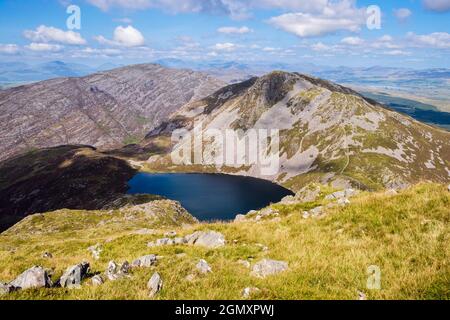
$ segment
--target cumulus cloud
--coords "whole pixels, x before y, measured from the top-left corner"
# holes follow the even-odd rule
[[[145,39],[140,31],[135,28],[131,26],[124,27],[119,25],[114,31],[113,38],[111,41],[103,36],[96,36],[95,39],[101,44],[117,46],[132,47],[141,46],[145,44]]]
[[[407,38],[412,45],[419,47],[426,47],[441,48],[445,49],[446,48],[450,48],[450,34],[445,32],[437,32],[429,34],[423,35],[418,35],[412,32],[407,34]]]
[[[237,47],[237,45],[233,43],[229,43],[230,42],[226,43],[218,43],[214,45],[213,49],[219,51],[234,51]]]
[[[254,31],[246,26],[244,26],[239,28],[237,27],[222,27],[217,30],[219,33],[230,34],[244,34],[249,33]]]
[[[407,8],[401,8],[397,9],[394,9],[394,14],[399,21],[404,21],[409,18],[412,14],[411,10],[410,10]]]
[[[425,8],[431,11],[439,12],[443,12],[450,11],[450,0],[423,0],[423,4]]]
[[[7,54],[15,54],[19,52],[19,47],[15,44],[0,44],[0,53]]]
[[[392,51],[387,51],[383,52],[383,54],[393,56],[405,56],[410,55],[410,52],[408,52],[401,50],[390,50]]]
[[[43,25],[41,25],[35,30],[28,30],[24,31],[24,37],[34,42],[42,43],[46,43],[53,42],[71,45],[83,45],[87,43],[80,34],[73,31],[64,31],[60,29]]]
[[[364,40],[358,37],[346,37],[341,40],[341,43],[354,46],[362,45],[364,42]]]
[[[283,30],[294,34],[300,37],[315,37],[338,32],[343,30],[352,32],[356,32],[360,30],[362,25],[366,24],[365,10],[356,8],[354,1],[346,0],[338,2],[329,2],[318,14],[310,13],[287,13],[270,19],[269,23]]]
[[[34,43],[34,42],[26,46],[26,48],[32,51],[44,52],[47,51],[54,52],[61,51],[63,48],[63,46],[55,44],[43,43]]]

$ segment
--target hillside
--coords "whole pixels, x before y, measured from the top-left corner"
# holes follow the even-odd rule
[[[327,81],[296,73],[273,72],[268,75],[225,87],[203,99],[187,104],[160,126],[149,133],[141,145],[145,147],[160,146],[160,150],[143,165],[147,171],[211,171],[253,176],[271,180],[296,190],[310,182],[333,183],[340,186],[352,185],[361,189],[401,188],[425,180],[445,183],[450,181],[450,132],[421,123],[409,117],[390,110],[374,101],[364,98],[352,90]],[[203,150],[193,150],[200,154],[212,155],[220,144],[204,137],[209,129],[223,129],[242,130],[244,138],[249,136],[249,129],[280,129],[279,154],[280,160],[278,173],[271,175],[262,175],[260,165],[247,162],[243,158],[237,166],[211,166],[211,157],[201,164],[180,166],[173,166],[169,152],[180,152],[192,135],[194,140],[206,139]],[[171,134],[177,129],[187,129],[191,135],[175,144],[171,144]],[[261,153],[270,155],[273,146],[269,143]],[[201,131],[194,130],[194,124],[201,122],[203,126]]]
[[[150,299],[146,283],[155,272],[159,273],[163,282],[162,290],[155,295],[153,299],[242,299],[244,288],[249,288],[247,299],[449,299],[450,268],[449,261],[449,221],[450,193],[444,186],[433,184],[422,184],[396,194],[391,192],[362,193],[352,198],[347,206],[338,206],[326,196],[334,191],[330,186],[320,185],[321,192],[315,201],[276,205],[254,213],[242,222],[199,224],[178,209],[176,203],[158,200],[149,204],[147,209],[128,207],[119,210],[101,211],[76,211],[66,210],[30,216],[0,235],[0,281],[9,282],[33,265],[44,266],[54,283],[68,267],[85,261],[90,263],[90,270],[77,290],[58,287],[22,290],[0,296],[0,299]],[[214,248],[185,244],[148,246],[147,243],[163,238],[180,237],[207,230],[213,230],[222,233],[226,241],[224,245]],[[151,253],[156,256],[149,267],[134,267],[118,280],[108,280],[105,271],[111,259],[120,264]],[[262,259],[275,259],[287,267],[284,271],[265,277],[255,277],[251,272]],[[366,286],[369,266],[377,266],[381,272],[381,290],[369,290]],[[306,217],[304,212],[322,205],[323,213],[317,217]],[[105,284],[92,285],[94,275],[105,280]],[[257,222],[251,217],[271,211]],[[203,263],[196,269],[202,258],[210,270]],[[90,253],[96,251],[97,259]]]
[[[197,100],[212,93],[223,86],[222,82],[202,73],[186,70],[167,69],[154,64],[145,64],[124,67],[83,77],[59,78],[12,88],[0,91],[0,120],[2,124],[0,128],[0,160],[37,148],[48,147],[64,144],[83,144],[108,149],[139,141],[150,130],[158,125],[172,113],[188,102]]]

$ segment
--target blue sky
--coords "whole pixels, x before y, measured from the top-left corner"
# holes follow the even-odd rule
[[[450,67],[450,0],[352,1],[348,0],[142,0],[0,0],[0,60],[5,61],[20,61],[32,63],[54,60],[59,60],[96,65],[107,62],[124,64],[146,62],[167,58],[200,61],[224,60],[247,63],[258,62],[314,63],[320,65],[366,66],[376,65],[419,68],[438,67]],[[68,30],[66,9],[70,5],[79,6],[81,14],[81,29]],[[366,22],[376,16],[376,12],[367,13],[367,7],[376,5],[381,11],[381,28],[369,29]]]

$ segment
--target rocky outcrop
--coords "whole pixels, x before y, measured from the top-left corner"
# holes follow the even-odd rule
[[[81,282],[87,275],[89,271],[90,266],[88,262],[83,262],[81,263],[68,268],[61,277],[59,281],[60,286],[64,288],[66,287],[69,288],[77,288],[81,286]]]
[[[110,261],[108,264],[107,270],[105,271],[105,275],[109,280],[113,281],[127,277],[129,277],[130,266],[128,262],[125,261],[124,263],[120,264],[118,264],[114,261]]]
[[[164,238],[158,239],[147,244],[148,247],[162,246],[171,245],[178,245],[187,244],[192,245],[199,246],[212,249],[218,248],[224,246],[226,243],[225,237],[221,233],[213,231],[198,231],[194,233],[184,237],[170,238]]]
[[[15,288],[20,289],[41,288],[50,287],[53,285],[51,280],[46,270],[42,267],[38,266],[35,266],[25,271],[21,274],[14,280],[9,284]]]

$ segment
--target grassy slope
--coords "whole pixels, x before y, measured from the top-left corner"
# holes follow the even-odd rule
[[[200,224],[168,227],[169,222],[149,221],[137,215],[133,220],[125,219],[126,213],[67,211],[30,217],[0,236],[0,280],[11,280],[21,272],[35,264],[55,269],[55,280],[66,267],[84,260],[90,261],[93,272],[103,272],[109,260],[130,261],[144,254],[155,253],[163,257],[153,270],[145,269],[133,271],[133,278],[107,283],[99,287],[91,287],[87,279],[81,290],[51,289],[31,290],[15,293],[1,298],[27,299],[147,299],[146,283],[154,271],[161,272],[165,287],[157,299],[239,299],[243,288],[254,285],[262,290],[253,298],[268,299],[356,299],[358,290],[364,291],[370,299],[450,299],[449,237],[450,193],[442,185],[422,184],[392,197],[384,193],[363,193],[356,197],[348,207],[329,209],[323,219],[302,219],[301,212],[323,202],[292,206],[274,205],[280,212],[281,221],[269,220],[254,222]],[[147,248],[146,242],[162,237],[165,232],[175,229],[181,236],[201,229],[222,231],[228,241],[225,247],[213,250],[182,246]],[[250,259],[255,262],[264,257],[287,261],[290,267],[288,272],[264,279],[257,279],[249,276],[249,270],[237,263],[238,259]],[[379,265],[382,273],[382,291],[366,290],[366,268],[371,265]],[[200,276],[192,283],[184,280],[200,258],[207,259],[214,272],[206,276]],[[94,262],[86,248],[96,243],[102,243],[104,248],[100,260]],[[137,235],[132,232],[144,227],[155,228],[155,235]],[[54,259],[40,258],[44,251],[53,252]],[[263,251],[257,243],[269,246],[269,251]],[[110,221],[104,225],[98,223],[103,220]],[[182,257],[176,255],[183,252],[187,254]]]

